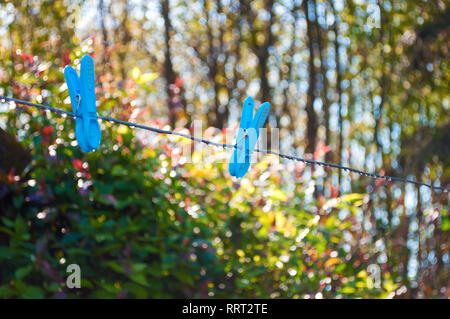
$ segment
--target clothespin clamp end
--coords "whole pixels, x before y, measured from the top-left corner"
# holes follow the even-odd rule
[[[93,60],[89,55],[84,55],[81,60],[81,64],[80,77],[74,68],[70,66],[65,66],[64,73],[71,101],[73,113],[75,114],[75,133],[78,144],[83,152],[91,152],[96,150],[100,143],[101,139],[101,131],[97,116],[95,92],[95,80]]]
[[[230,159],[229,168],[230,175],[239,178],[244,176],[250,167],[251,159],[251,155],[256,145],[259,135],[259,131],[264,125],[270,110],[270,104],[267,102],[261,105],[254,117],[253,118],[254,106],[253,98],[249,97],[244,102],[242,112],[240,125],[235,144],[235,148]]]

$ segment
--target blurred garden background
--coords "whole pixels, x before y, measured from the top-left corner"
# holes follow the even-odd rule
[[[11,103],[0,103],[0,298],[256,298],[450,298],[449,194],[402,183],[393,183],[266,156],[261,158],[240,181],[229,177],[226,150],[193,146],[193,160],[186,159],[180,150],[192,142],[102,122],[102,144],[96,152],[83,155],[76,143],[72,119]],[[266,128],[280,128],[280,151],[315,159],[449,187],[450,175],[449,57],[450,5],[447,0],[256,0],[150,1],[94,0],[86,1],[0,0],[0,94],[71,110],[63,73],[64,65],[79,66],[81,55],[90,54],[95,62],[98,114],[147,125],[193,133],[192,122],[202,120],[206,138],[222,142],[225,132],[236,130],[243,100],[250,94],[259,104],[269,100],[272,109]],[[66,288],[67,267],[70,263],[81,266],[81,289]],[[210,161],[201,161],[201,153],[207,151]]]

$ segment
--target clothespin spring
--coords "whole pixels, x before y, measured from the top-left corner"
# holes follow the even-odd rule
[[[248,134],[247,129],[243,129],[244,135],[241,137],[242,138],[238,140],[235,145],[237,148],[237,146],[241,141],[242,139],[247,138]]]
[[[76,98],[78,102],[75,114],[78,115],[79,105],[80,107],[81,101],[81,97],[78,93],[76,96]]]

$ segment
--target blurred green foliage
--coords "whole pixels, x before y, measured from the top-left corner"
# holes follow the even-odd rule
[[[74,124],[71,120],[30,108],[0,103],[0,125],[32,154],[32,161],[23,172],[11,171],[0,180],[0,298],[88,297],[107,298],[214,297],[319,298],[356,298],[449,297],[449,228],[448,195],[431,193],[428,189],[356,178],[347,173],[326,172],[266,157],[258,161],[239,184],[232,181],[220,149],[208,153],[212,162],[199,161],[202,150],[193,153],[193,163],[180,161],[179,153],[184,141],[129,130],[125,127],[102,123],[102,143],[97,152],[83,155],[74,141]],[[166,124],[169,101],[176,111],[178,127],[191,125],[191,117],[205,119],[212,126],[222,106],[240,107],[241,100],[265,75],[256,65],[265,58],[270,79],[267,90],[257,94],[269,96],[279,118],[282,137],[291,140],[299,155],[305,148],[305,133],[298,130],[310,121],[304,114],[306,96],[331,108],[329,122],[318,109],[317,152],[322,154],[328,131],[329,161],[337,162],[339,138],[343,138],[342,164],[444,184],[449,181],[448,148],[448,48],[444,23],[447,10],[443,1],[384,1],[380,8],[381,28],[368,28],[367,3],[347,0],[333,12],[332,1],[307,1],[312,12],[317,5],[318,19],[311,20],[314,33],[306,35],[303,8],[288,1],[254,1],[247,7],[243,1],[232,1],[220,8],[211,0],[204,6],[171,0],[172,37],[166,40],[158,1],[131,5],[125,1],[97,1],[100,7],[81,11],[88,1],[8,1],[0,3],[0,94],[70,109],[62,69],[67,63],[76,66],[84,53],[93,55],[95,63],[100,114],[160,127]],[[307,36],[313,43],[314,62],[319,92],[306,92],[308,55]],[[81,289],[66,288],[67,266],[74,263],[81,266]],[[265,3],[274,6],[273,28],[266,26]],[[342,83],[337,83],[336,46],[341,54]],[[168,75],[165,52],[171,52],[175,71]],[[89,16],[106,20],[102,27],[90,23]],[[344,130],[337,130],[337,113],[342,113]],[[178,92],[168,99],[163,93],[166,86]],[[265,41],[266,30],[273,30],[273,40]],[[98,9],[98,15],[87,15]],[[226,16],[224,24],[216,23]]]
[[[22,144],[33,151],[32,164],[20,179],[10,183],[10,206],[2,213],[0,231],[1,297],[39,298],[52,296],[113,298],[118,297],[148,298],[175,297],[302,297],[319,293],[324,296],[385,297],[397,287],[388,271],[383,272],[382,287],[377,289],[366,271],[373,258],[354,244],[345,234],[353,234],[356,223],[354,207],[361,205],[366,195],[354,193],[333,199],[327,205],[350,210],[350,214],[341,220],[335,212],[329,214],[315,205],[309,208],[302,206],[304,194],[300,192],[287,192],[280,187],[280,178],[275,174],[262,174],[269,169],[269,163],[262,160],[240,185],[233,184],[228,176],[226,163],[211,164],[189,163],[172,167],[170,149],[144,147],[135,139],[134,132],[123,126],[104,125],[101,147],[95,153],[83,154],[73,142],[74,122],[36,111],[19,109],[9,114],[12,123],[18,123],[15,118],[32,114],[24,126],[18,127],[23,135]],[[68,289],[65,284],[67,264],[80,264],[82,274],[81,289]],[[265,186],[254,186],[259,181]]]

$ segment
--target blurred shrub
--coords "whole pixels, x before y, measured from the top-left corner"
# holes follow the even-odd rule
[[[10,127],[9,131],[22,137],[22,144],[33,151],[32,163],[21,177],[10,180],[10,193],[4,199],[7,208],[1,213],[0,232],[0,296],[32,298],[53,297],[120,297],[143,298],[182,297],[288,297],[385,296],[396,288],[388,272],[383,272],[383,287],[377,290],[365,271],[372,257],[359,249],[352,235],[359,224],[352,213],[365,197],[361,194],[352,194],[324,203],[331,208],[346,209],[351,213],[341,219],[334,213],[329,214],[316,201],[314,205],[303,205],[305,193],[300,188],[288,193],[283,187],[282,175],[270,173],[270,167],[266,159],[257,164],[240,185],[234,184],[226,173],[227,165],[219,161],[213,164],[198,161],[199,153],[194,153],[194,163],[183,163],[175,154],[176,145],[162,138],[158,148],[147,147],[126,127],[103,123],[102,145],[96,152],[83,155],[73,140],[74,123],[37,110],[17,109],[9,115],[9,123],[20,123],[17,118],[26,116],[25,124],[18,124],[18,129]],[[66,266],[73,263],[81,267],[81,289],[66,289]],[[213,157],[221,151],[214,151]]]

